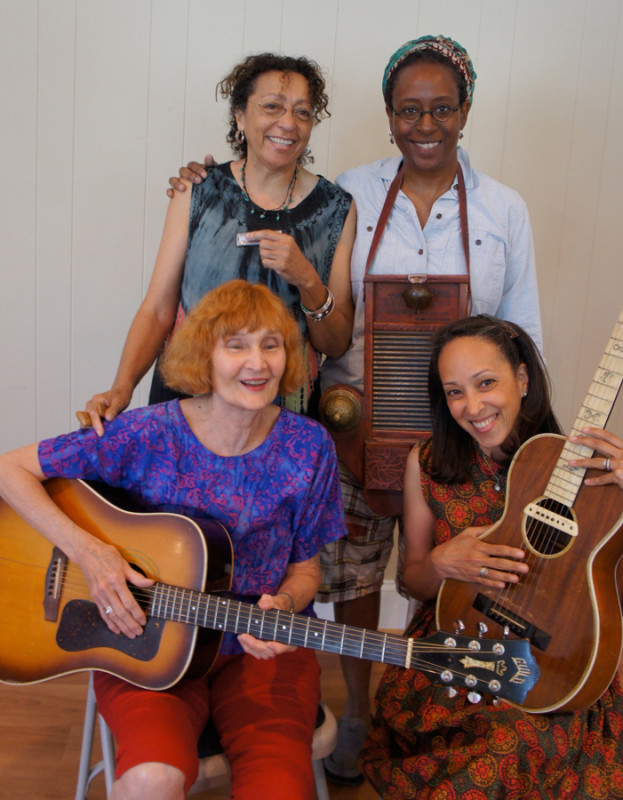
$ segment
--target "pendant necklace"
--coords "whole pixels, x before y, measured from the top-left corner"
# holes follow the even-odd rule
[[[278,211],[275,220],[279,222],[281,211],[286,212],[291,204],[294,190],[297,180],[299,169],[297,164],[294,171],[293,176],[287,188],[284,200],[278,208],[270,210]],[[241,176],[243,196],[246,202],[252,202],[251,214],[255,213],[255,205],[251,200],[246,185],[245,173],[247,160],[245,159],[242,164],[240,171]],[[267,211],[257,206],[259,210],[259,218],[264,219]]]
[[[501,481],[501,477],[498,473],[498,469],[494,467],[491,461],[487,455],[481,450],[481,453],[485,467],[495,482],[494,485],[494,489],[496,492],[500,492],[502,488]]]

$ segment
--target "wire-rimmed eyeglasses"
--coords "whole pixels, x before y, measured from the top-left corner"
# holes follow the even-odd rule
[[[249,100],[250,102],[259,107],[266,116],[273,118],[278,118],[283,116],[288,108],[284,104],[274,101],[259,103]],[[292,116],[299,122],[304,123],[309,123],[313,122],[313,113],[311,109],[305,106],[297,106],[291,109]]]

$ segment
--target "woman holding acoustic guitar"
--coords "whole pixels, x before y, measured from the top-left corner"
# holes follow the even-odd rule
[[[50,499],[41,482],[50,477],[96,479],[125,490],[142,508],[216,520],[228,530],[234,553],[232,594],[267,609],[309,613],[320,580],[319,549],[345,533],[336,456],[332,441],[320,424],[275,405],[276,395],[292,393],[304,379],[302,347],[297,325],[282,301],[264,287],[236,279],[206,294],[174,335],[163,357],[162,373],[168,385],[193,397],[129,411],[106,423],[102,438],[92,429],[84,429],[0,456],[0,493],[31,526],[41,532],[81,568],[101,618],[113,633],[140,638],[147,619],[127,585],[145,588],[152,583],[124,560],[116,546],[107,544],[72,522]],[[312,650],[225,633],[219,654],[209,674],[197,679],[185,678],[166,691],[149,691],[102,672],[94,673],[98,706],[117,739],[117,774],[110,800],[183,800],[198,773],[197,741],[209,717],[213,720],[232,769],[232,792],[238,798],[284,800],[315,797],[310,752],[319,701],[319,668]]]
[[[429,379],[432,419],[432,440],[410,453],[405,476],[405,520],[406,554],[404,580],[411,595],[423,602],[406,633],[419,638],[442,626],[436,604],[442,581],[450,578],[450,593],[458,586],[474,585],[480,593],[501,597],[506,587],[526,585],[535,567],[526,548],[491,542],[481,537],[505,511],[507,473],[510,460],[521,445],[534,435],[561,433],[550,404],[549,382],[537,348],[519,325],[480,315],[442,328],[434,340]],[[388,668],[378,688],[373,726],[359,758],[362,770],[384,799],[417,798],[421,800],[452,798],[456,800],[610,798],[623,796],[623,693],[618,676],[591,707],[570,713],[527,713],[520,708],[435,685],[421,671]],[[582,436],[569,437],[597,451],[594,457],[567,462],[572,466],[597,468],[602,473],[586,479],[587,485],[614,483],[623,489],[623,440],[598,428],[587,428]],[[510,499],[518,468],[514,468],[508,488]],[[548,586],[554,605],[563,604]],[[466,628],[463,634],[478,636],[478,631]],[[542,464],[532,464],[532,472],[544,469]],[[561,660],[559,672],[572,667]]]

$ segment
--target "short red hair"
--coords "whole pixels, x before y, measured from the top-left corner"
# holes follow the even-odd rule
[[[213,392],[212,371],[212,358],[216,342],[220,339],[243,331],[252,332],[263,328],[283,335],[286,355],[286,365],[279,387],[279,394],[287,396],[304,384],[305,375],[301,336],[294,318],[283,302],[265,286],[260,284],[251,284],[243,280],[232,280],[207,293],[192,310],[184,322],[175,332],[165,350],[159,366],[164,381],[173,390],[192,395],[209,393]]]

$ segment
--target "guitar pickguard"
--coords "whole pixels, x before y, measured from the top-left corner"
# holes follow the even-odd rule
[[[104,623],[95,604],[89,601],[79,599],[70,601],[63,610],[60,623],[57,630],[56,641],[59,647],[66,652],[80,652],[100,647],[111,648],[138,660],[148,662],[157,655],[165,622],[156,618],[149,618],[142,635],[132,639],[120,634],[114,634]]]

